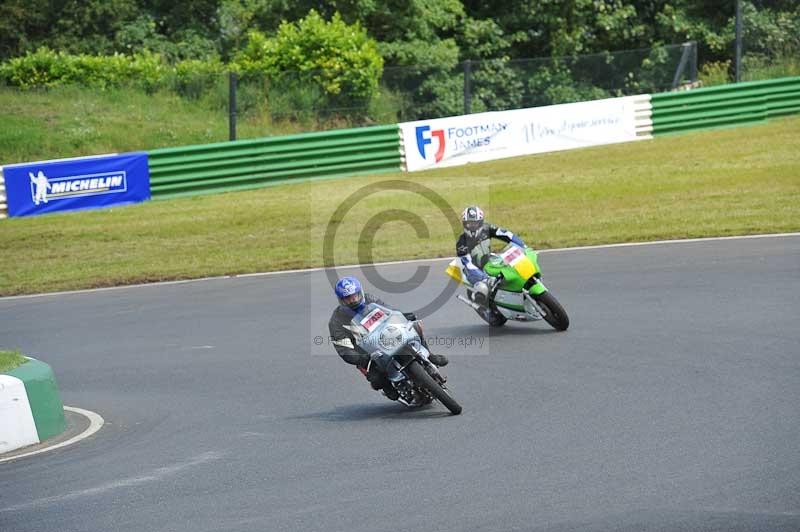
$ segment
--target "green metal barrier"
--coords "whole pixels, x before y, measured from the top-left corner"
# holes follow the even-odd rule
[[[401,156],[398,125],[389,125],[247,140],[152,150],[148,152],[152,195],[153,199],[256,188],[295,180],[401,171]]]
[[[800,77],[791,77],[770,80],[749,82],[697,89],[689,91],[651,94],[653,131],[654,135],[737,125],[765,121],[770,118],[800,112]]]

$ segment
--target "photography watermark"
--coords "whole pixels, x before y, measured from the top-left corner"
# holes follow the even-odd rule
[[[329,220],[323,238],[323,266],[332,291],[340,275],[336,268],[334,256],[337,232],[341,221],[352,209],[372,195],[382,192],[396,193],[401,192],[411,193],[425,199],[440,212],[444,219],[452,228],[454,245],[461,233],[460,215],[443,197],[432,189],[416,182],[401,180],[389,180],[376,182],[358,189],[344,200],[338,207]],[[382,276],[373,265],[373,250],[377,233],[386,223],[402,221],[412,227],[417,238],[430,238],[429,228],[419,213],[410,209],[388,208],[373,214],[364,224],[358,238],[357,256],[361,275],[375,288],[391,294],[405,293],[409,291],[409,284],[413,290],[420,286],[430,273],[430,266],[417,265],[411,277],[404,281],[393,281]],[[449,283],[433,298],[412,310],[420,318],[425,318],[440,308],[455,295],[459,287],[454,283]]]
[[[393,258],[404,259],[441,253],[442,245],[452,250],[452,259],[456,258],[456,244],[462,233],[461,212],[467,206],[489,198],[489,180],[469,181],[457,186],[451,181],[388,179],[357,186],[342,184],[347,192],[332,191],[330,187],[313,188],[310,192],[309,215],[309,242],[312,249],[321,251],[323,270],[308,277],[309,310],[313,316],[308,322],[308,347],[312,355],[336,355],[338,346],[329,337],[329,320],[339,307],[334,288],[338,280],[346,276],[356,277],[361,283],[365,293],[378,298],[388,307],[424,322],[424,337],[431,352],[454,355],[484,355],[489,353],[490,333],[482,319],[472,309],[458,301],[456,297],[465,288],[447,274],[447,261],[391,263]],[[455,207],[447,198],[462,197]],[[393,341],[388,334],[381,341],[388,344]],[[336,321],[342,321],[341,311]],[[376,262],[387,263],[375,267]]]
[[[454,336],[433,334],[429,336],[425,334],[424,338],[430,351],[434,353],[441,353],[452,350],[458,353],[475,348],[482,350],[489,340],[489,336],[477,335]],[[330,336],[317,335],[312,338],[313,345],[318,347],[323,346],[329,346],[328,350],[323,352],[327,355],[337,355],[336,351],[332,347],[336,345],[334,337]],[[390,348],[395,345],[387,345]]]

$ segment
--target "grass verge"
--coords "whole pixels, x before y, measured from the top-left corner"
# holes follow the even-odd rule
[[[150,94],[131,88],[118,88],[101,91],[74,86],[65,86],[44,90],[21,91],[14,88],[0,86],[0,122],[4,124],[0,131],[0,164],[7,164],[48,159],[145,150],[164,147],[227,141],[229,137],[228,113],[225,108],[212,109],[202,101],[188,99],[166,92]],[[272,121],[267,113],[250,113],[239,118],[237,130],[238,138],[251,138],[263,136],[296,133],[306,130],[308,124],[285,121],[278,123]]]
[[[754,126],[658,138],[653,140],[530,156],[418,173],[360,177],[284,185],[252,191],[151,202],[135,206],[0,221],[0,296],[316,266],[322,265],[325,234],[329,225],[337,230],[333,257],[338,264],[454,255],[454,236],[450,221],[466,204],[477,203],[485,209],[488,219],[519,233],[532,247],[540,248],[665,239],[799,231],[800,225],[800,116]],[[401,180],[431,188],[452,208],[448,219],[425,198],[405,191],[384,191],[361,199],[349,197],[367,186],[390,179]],[[333,215],[340,204],[354,207],[346,214]]]
[[[24,357],[17,351],[4,350],[0,349],[0,374],[5,373],[12,370],[26,362],[26,358]]]

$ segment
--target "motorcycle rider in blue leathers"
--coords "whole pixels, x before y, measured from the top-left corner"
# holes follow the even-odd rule
[[[339,279],[335,286],[335,292],[339,304],[334,310],[329,322],[330,336],[335,349],[339,355],[344,361],[357,367],[365,376],[374,390],[382,390],[389,399],[396,400],[399,396],[398,391],[391,384],[383,371],[378,368],[377,364],[370,364],[370,355],[356,345],[355,336],[344,326],[349,325],[354,316],[364,310],[367,305],[374,303],[389,308],[390,306],[371,294],[365,293],[358,279],[349,276]],[[422,333],[421,325],[413,313],[402,313],[408,320],[413,322],[423,345],[428,348]],[[449,361],[444,355],[430,354],[429,358],[430,362],[439,367],[447,365]]]

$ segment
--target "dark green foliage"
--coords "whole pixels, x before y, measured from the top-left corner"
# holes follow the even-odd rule
[[[75,83],[102,88],[128,82],[154,90],[163,86],[188,97],[206,99],[216,107],[225,105],[225,70],[238,68],[244,76],[241,99],[246,109],[267,105],[272,116],[354,115],[369,122],[373,110],[400,120],[458,114],[464,111],[465,61],[471,60],[471,112],[507,109],[592,98],[670,89],[681,49],[661,46],[697,41],[700,79],[711,84],[733,79],[734,0],[231,0],[5,0],[0,3],[0,77],[6,83],[25,87]],[[796,74],[800,66],[800,3],[796,0],[742,0],[744,23],[744,75],[745,79]],[[36,51],[43,47],[73,56]]]
[[[38,44],[67,52],[100,55],[110,54],[115,51],[114,35],[123,28],[126,23],[136,18],[139,7],[136,0],[108,0],[98,1],[68,0],[51,2],[51,15],[57,13],[56,17],[51,18],[50,24],[52,29],[46,41]]]
[[[247,78],[262,78],[272,81],[280,81],[284,86],[311,87],[322,96],[317,103],[319,107],[348,108],[363,109],[377,91],[383,65],[383,60],[378,51],[376,44],[358,23],[348,26],[337,13],[328,22],[312,9],[307,16],[295,23],[282,22],[275,37],[267,37],[262,33],[254,31],[249,34],[247,45],[235,58],[233,66]]]
[[[164,84],[168,69],[159,56],[146,51],[130,56],[119,55],[103,56],[80,54],[76,55],[53,51],[47,48],[41,48],[35,52],[11,60],[0,65],[0,77],[5,83],[23,88],[50,87],[67,84],[78,84],[101,89],[128,84],[150,91]]]
[[[0,5],[0,61],[19,55],[25,51],[33,48],[36,44],[49,31],[48,0],[4,0]]]

